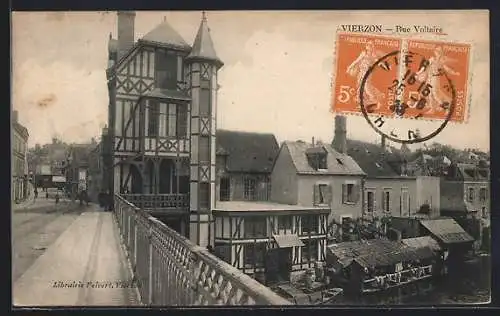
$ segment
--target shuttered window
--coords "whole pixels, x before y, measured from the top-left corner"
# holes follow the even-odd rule
[[[313,205],[326,205],[330,203],[332,199],[332,189],[330,185],[326,184],[315,184],[313,188]]]
[[[353,204],[358,202],[359,201],[360,189],[359,185],[351,184],[352,183],[342,184],[342,200],[344,204]]]
[[[410,207],[409,202],[409,194],[408,189],[404,188],[402,188],[401,191],[401,216],[405,217],[410,215],[409,212]]]
[[[382,198],[383,204],[382,203],[383,211],[386,212],[390,212],[391,210],[391,205],[390,201],[391,197],[391,193],[390,190],[384,190],[382,194]]]

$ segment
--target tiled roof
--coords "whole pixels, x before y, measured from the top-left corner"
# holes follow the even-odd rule
[[[434,239],[430,236],[421,236],[423,237],[419,237],[402,239],[402,243],[410,247],[417,248],[422,248],[427,247],[435,251],[439,251],[442,249],[441,248],[435,239]]]
[[[426,229],[440,241],[446,244],[458,243],[469,242],[474,240],[454,219],[450,218],[445,219],[423,220],[419,221]]]
[[[347,140],[347,152],[358,164],[369,177],[396,177],[400,175],[398,171],[397,164],[401,159],[399,152],[396,148],[389,147],[391,150],[384,151],[380,145],[354,140]]]
[[[216,53],[212,39],[210,35],[210,30],[207,23],[205,16],[203,16],[202,20],[195,38],[191,52],[186,59],[202,59],[214,61],[218,64],[218,67],[222,67],[223,63],[219,58]]]
[[[330,145],[326,144],[323,147],[327,153],[327,170],[316,170],[309,164],[306,153],[309,149],[313,147],[312,144],[300,141],[295,142],[287,141],[283,144],[289,151],[293,162],[296,169],[297,173],[304,174],[327,175],[363,175],[365,174],[358,164],[348,155],[339,153],[333,149]]]
[[[404,261],[410,261],[433,257],[434,255],[433,251],[428,247],[417,249],[407,246],[400,242],[378,239],[372,239],[374,240],[361,241],[345,242],[328,246],[329,251],[345,266],[349,264],[351,261],[355,261],[359,264],[364,267],[389,266]]]
[[[183,50],[190,50],[191,48],[189,44],[176,32],[165,19],[165,20],[144,36],[142,37],[141,41],[146,42],[153,44],[165,46],[169,46],[175,48]]]
[[[279,150],[277,140],[273,134],[263,133],[257,133],[223,130],[217,130],[216,134],[217,152],[227,155],[226,161],[227,171],[232,172],[246,172],[271,173],[274,162]]]

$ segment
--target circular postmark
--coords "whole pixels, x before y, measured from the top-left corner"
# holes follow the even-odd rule
[[[421,54],[398,50],[387,54],[377,60],[366,72],[360,84],[359,95],[360,109],[367,122],[379,134],[394,142],[412,144],[428,141],[440,133],[446,126],[452,117],[455,108],[456,92],[452,81],[443,69],[432,69],[432,62]],[[400,118],[416,122],[426,117],[427,112],[436,110],[443,113],[442,118],[434,121],[434,127],[422,136],[418,128],[412,129],[395,124],[391,127],[389,121]],[[382,83],[387,89],[389,98],[385,98],[384,102],[377,101],[373,102],[374,98],[369,93],[370,87],[377,71],[391,71],[396,72],[393,82]],[[436,103],[436,99],[440,101],[435,106],[430,101]],[[427,71],[427,77],[420,76]],[[444,93],[448,95],[443,97]]]

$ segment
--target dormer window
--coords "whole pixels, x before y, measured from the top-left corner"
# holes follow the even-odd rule
[[[328,169],[327,164],[327,154],[326,150],[322,147],[318,148],[312,148],[306,153],[308,160],[309,165],[315,170],[324,170]]]

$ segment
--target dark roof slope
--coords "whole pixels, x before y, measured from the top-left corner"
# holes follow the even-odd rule
[[[246,172],[271,173],[274,162],[279,150],[277,140],[273,134],[263,133],[257,133],[223,130],[217,130],[216,134],[217,152],[227,155],[226,167],[229,172]]]
[[[348,155],[352,157],[369,177],[396,177],[400,175],[397,164],[402,160],[399,150],[389,146],[385,153],[380,145],[356,140],[348,140],[347,143],[348,149],[347,151]]]

